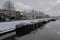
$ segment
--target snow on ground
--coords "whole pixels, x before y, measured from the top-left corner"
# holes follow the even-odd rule
[[[32,20],[21,20],[17,21],[5,22],[0,22],[0,33],[6,32],[7,31],[14,30],[16,25],[24,22],[24,23],[33,22],[37,22],[37,20],[42,20],[40,19],[34,19]]]
[[[0,34],[3,30],[4,32],[8,30],[9,31],[10,30],[14,30],[16,25],[24,22],[29,22],[26,20],[24,21],[22,20],[18,21],[14,21],[8,22],[1,22],[0,25]]]

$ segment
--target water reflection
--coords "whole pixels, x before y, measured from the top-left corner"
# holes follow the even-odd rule
[[[17,31],[15,36],[14,36],[3,39],[4,40],[16,40],[20,37],[30,34],[31,35],[36,33],[37,31],[38,33],[38,28],[41,30],[43,29],[45,24],[40,26],[35,28],[35,29],[28,31],[29,30],[28,28],[25,32],[25,30],[18,32]],[[23,33],[23,31],[24,31],[24,32]]]
[[[21,31],[20,29],[18,30],[17,28],[16,32],[16,36],[19,37],[21,37],[31,33],[33,34],[38,31],[38,27],[40,30],[43,29],[45,24],[48,24],[46,23],[40,26],[35,26],[37,27],[31,26],[34,28],[32,29],[28,28],[24,29],[26,28],[21,28]]]
[[[40,31],[44,29],[45,23],[44,25],[40,27],[35,30],[32,31],[31,34],[34,34],[39,31],[37,30],[41,30]],[[30,34],[30,33],[29,32],[29,34]]]
[[[14,36],[9,37],[1,40],[16,40],[16,37]]]
[[[60,40],[60,22],[59,24],[60,20],[56,20],[58,21],[48,23],[43,25],[44,26],[42,26],[38,28],[35,28],[37,29],[30,32],[24,33],[25,34],[19,37],[16,37],[16,36],[12,39],[10,40]]]
[[[60,40],[60,23],[58,23],[60,20],[55,21],[57,22],[51,22],[42,26],[36,30],[31,32],[31,34],[26,35],[22,37],[19,37],[18,40]]]

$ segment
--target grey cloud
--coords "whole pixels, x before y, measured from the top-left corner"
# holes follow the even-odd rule
[[[59,3],[60,0],[12,0],[10,1],[17,2],[17,1],[23,4],[24,6],[25,4],[25,7],[27,6],[26,5],[29,7],[31,7],[31,9],[39,10],[40,12],[40,10],[46,13],[46,14],[53,15],[54,15],[59,12],[60,8],[60,1]],[[18,10],[23,9],[21,5],[17,8]],[[54,12],[57,11],[56,13]],[[14,4],[16,4],[15,2]],[[26,8],[23,8],[25,9],[26,9]],[[59,15],[58,13],[57,15]],[[20,8],[20,6],[21,6],[21,7]]]
[[[55,14],[60,15],[58,14],[57,14],[60,9],[60,4],[56,2],[60,0],[18,0],[21,2],[25,4],[30,5],[33,9],[41,11],[39,10],[41,10],[45,12],[45,13],[53,16],[54,15],[55,17]],[[54,12],[57,11],[56,13]]]
[[[60,3],[58,4],[51,8],[54,10],[60,10]]]

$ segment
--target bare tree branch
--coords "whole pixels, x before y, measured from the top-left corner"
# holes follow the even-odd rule
[[[8,10],[15,10],[14,5],[11,1],[6,1],[3,5],[3,9]]]

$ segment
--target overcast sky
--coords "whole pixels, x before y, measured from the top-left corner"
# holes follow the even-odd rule
[[[18,11],[23,10],[28,10],[35,9],[33,10],[43,11],[43,12],[52,16],[59,16],[60,14],[60,0],[10,0],[13,2],[16,9],[16,10],[20,10]],[[3,2],[7,0],[0,0],[0,8],[2,5],[2,3],[5,3]]]

